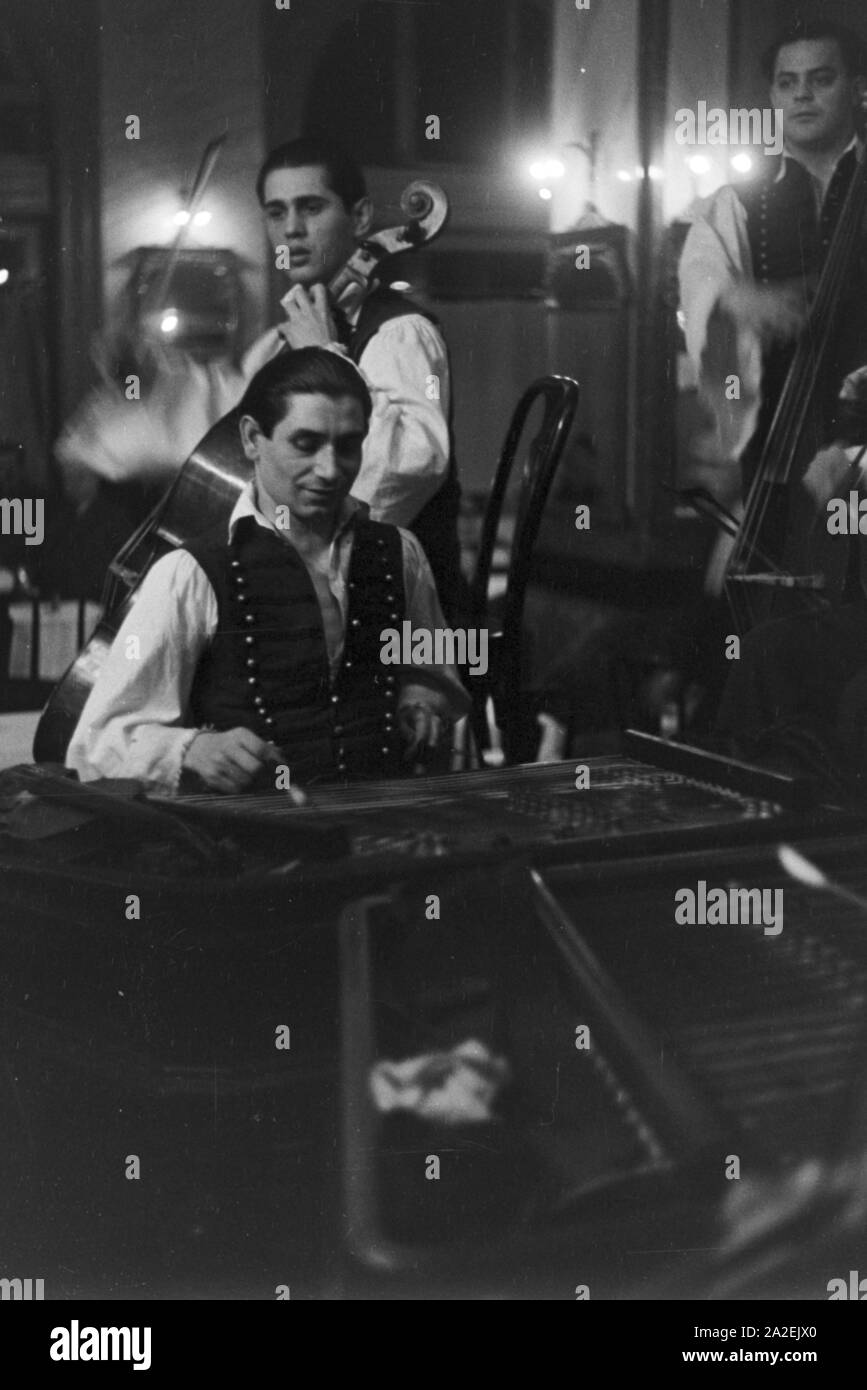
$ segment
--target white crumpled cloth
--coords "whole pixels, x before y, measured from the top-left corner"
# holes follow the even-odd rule
[[[376,1107],[382,1114],[402,1109],[430,1121],[448,1125],[489,1122],[494,1118],[492,1108],[497,1096],[509,1077],[508,1062],[494,1055],[483,1043],[470,1039],[449,1051],[425,1054],[399,1062],[381,1061],[375,1064],[370,1073],[370,1089]]]

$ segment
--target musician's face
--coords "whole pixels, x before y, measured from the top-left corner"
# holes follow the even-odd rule
[[[832,39],[795,42],[783,47],[777,57],[770,95],[773,107],[783,110],[783,131],[786,146],[793,149],[822,150],[849,138],[854,131],[854,113],[860,101],[861,81],[847,74],[837,42]]]
[[[328,284],[349,258],[355,248],[356,240],[368,231],[372,216],[370,199],[361,199],[351,210],[347,210],[340,196],[327,185],[325,168],[313,165],[273,170],[268,174],[264,187],[264,209],[268,235],[275,253],[280,246],[288,247],[290,264],[284,271],[291,283],[308,286],[318,283]]]
[[[289,397],[286,413],[276,424],[270,437],[266,436],[250,416],[243,417],[241,429],[246,456],[255,464],[257,478],[274,504],[288,506],[291,517],[310,524],[335,520],[359,470],[366,427],[361,403],[352,396],[329,397],[321,394],[299,394]]]

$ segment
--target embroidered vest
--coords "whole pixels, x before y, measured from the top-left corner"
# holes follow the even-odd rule
[[[401,537],[396,528],[368,521],[356,522],[348,579],[349,600],[344,651],[335,680],[331,680],[321,611],[307,567],[293,547],[249,517],[240,519],[229,547],[223,524],[186,546],[207,575],[218,601],[218,629],[195,675],[189,703],[194,723],[222,730],[242,726],[277,744],[297,782],[400,776],[406,771],[396,720],[398,677],[380,659],[382,629],[399,625],[405,615]],[[274,787],[274,768],[265,769],[259,784]]]

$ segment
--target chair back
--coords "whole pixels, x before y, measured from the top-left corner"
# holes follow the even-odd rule
[[[502,449],[482,527],[479,553],[470,589],[474,619],[481,626],[488,618],[488,592],[493,554],[506,493],[531,410],[540,397],[545,403],[540,427],[526,449],[508,570],[504,610],[489,658],[491,666],[483,688],[475,687],[475,731],[478,742],[484,725],[484,705],[488,695],[493,695],[508,760],[509,748],[510,705],[517,701],[520,672],[521,627],[532,556],[547,499],[578,405],[580,390],[575,379],[553,374],[536,380],[522,395],[512,417]]]

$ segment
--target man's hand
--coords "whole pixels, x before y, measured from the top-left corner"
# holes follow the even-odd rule
[[[452,721],[447,702],[438,692],[424,686],[408,685],[402,691],[398,709],[398,723],[402,736],[408,745],[404,760],[427,761],[427,755],[439,749],[441,754],[447,756],[449,752],[448,739],[452,726]]]
[[[324,347],[338,341],[337,330],[329,307],[326,288],[321,284],[315,284],[309,293],[305,287],[298,285],[294,286],[283,303],[286,310],[286,320],[277,327],[278,331],[292,349],[308,347]]]
[[[249,785],[266,762],[280,763],[281,759],[273,744],[264,741],[251,731],[241,726],[225,732],[202,732],[197,734],[187,749],[183,764],[184,769],[196,773],[210,789],[225,793],[239,792]]]
[[[807,302],[803,289],[791,284],[768,286],[739,282],[731,287],[721,298],[721,307],[733,317],[739,327],[752,329],[765,344],[777,341],[785,342],[795,338],[803,326],[807,315]]]

